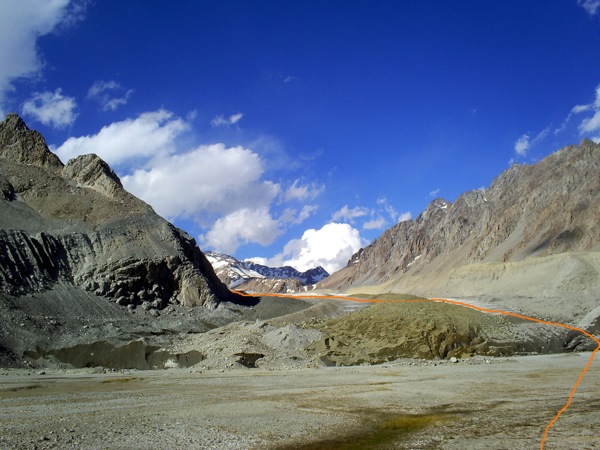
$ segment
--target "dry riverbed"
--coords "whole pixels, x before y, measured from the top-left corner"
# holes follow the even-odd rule
[[[90,448],[142,449],[147,448],[257,449],[395,448],[400,449],[496,449],[539,448],[546,426],[567,401],[568,394],[592,354],[581,353],[501,358],[476,357],[455,362],[406,359],[375,366],[327,367],[281,371],[267,371],[259,369],[224,371],[197,371],[186,369],[104,372],[99,369],[29,371],[21,369],[0,370],[0,448]],[[570,406],[551,429],[545,449],[591,449],[600,447],[600,396],[600,361],[595,361],[584,378]]]

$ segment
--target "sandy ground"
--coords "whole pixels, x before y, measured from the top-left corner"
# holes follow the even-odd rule
[[[383,448],[388,449],[498,449],[539,448],[546,426],[567,401],[569,392],[589,358],[591,353],[564,354],[493,359],[476,358],[453,363],[446,361],[401,360],[376,366],[336,367],[279,371],[244,370],[195,372],[183,369],[102,373],[99,369],[35,372],[14,369],[0,371],[0,448],[112,448],[131,449],[154,448],[253,449]],[[551,429],[545,449],[600,449],[600,361],[596,360],[584,378],[570,406]]]

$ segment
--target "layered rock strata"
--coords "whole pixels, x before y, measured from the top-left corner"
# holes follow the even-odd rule
[[[231,294],[216,276],[212,267],[191,237],[156,214],[151,207],[127,192],[112,169],[96,155],[82,155],[68,162],[66,166],[50,151],[41,135],[29,129],[19,117],[13,114],[8,116],[0,125],[0,292],[15,296],[49,289],[58,282],[73,285],[124,306],[159,310],[172,303],[188,306],[201,305],[212,309]]]

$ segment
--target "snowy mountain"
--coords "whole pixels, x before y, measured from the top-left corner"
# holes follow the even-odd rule
[[[251,279],[262,278],[291,279],[298,280],[302,286],[313,285],[329,276],[328,272],[320,266],[303,272],[301,272],[289,266],[279,267],[274,268],[258,264],[248,261],[241,261],[231,256],[223,254],[211,252],[205,252],[205,255],[213,267],[219,279],[229,287],[234,288]]]

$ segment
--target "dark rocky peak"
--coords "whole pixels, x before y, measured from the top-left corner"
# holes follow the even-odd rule
[[[308,280],[313,280],[313,284],[318,281],[320,281],[325,278],[329,276],[329,274],[322,266],[318,266],[316,267],[308,270],[304,272],[304,277],[305,275]]]
[[[78,183],[82,186],[91,188],[107,196],[112,197],[123,191],[123,186],[119,178],[106,162],[98,156],[94,154],[82,155],[70,160],[63,169],[62,173],[65,178],[69,178]]]
[[[25,123],[17,114],[11,113],[0,124],[0,157],[19,163],[38,166],[58,171],[62,169],[63,165],[59,158],[49,150],[45,140],[41,134],[34,130],[30,130]]]

